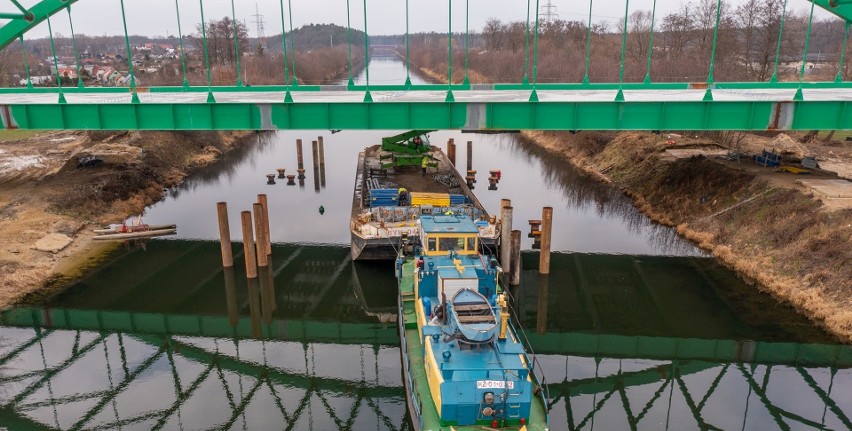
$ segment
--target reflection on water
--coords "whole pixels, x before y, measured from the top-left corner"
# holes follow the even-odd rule
[[[45,305],[6,311],[0,318],[0,424],[15,429],[356,429],[407,429],[396,324],[385,319],[395,309],[395,287],[390,265],[351,263],[345,247],[275,245],[271,267],[250,284],[241,269],[209,271],[218,261],[219,246],[215,242],[161,241],[147,252],[117,250],[106,265]],[[846,430],[852,405],[852,351],[807,326],[793,312],[763,298],[732,278],[709,258],[571,254],[556,253],[551,276],[542,279],[534,270],[526,270],[516,294],[516,307],[546,376],[551,408],[551,429],[798,429],[806,425]],[[536,268],[537,254],[525,252],[525,268]]]

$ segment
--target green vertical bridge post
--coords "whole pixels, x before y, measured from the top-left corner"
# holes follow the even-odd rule
[[[841,50],[837,78],[823,82],[805,82],[801,68],[795,82],[778,82],[777,69],[787,11],[785,0],[772,79],[768,82],[718,82],[714,78],[715,46],[710,56],[707,83],[671,82],[650,82],[654,31],[649,34],[648,64],[644,82],[625,82],[626,28],[630,3],[625,0],[625,27],[622,31],[622,48],[618,82],[590,82],[593,2],[589,1],[583,82],[569,83],[538,83],[538,45],[540,14],[536,1],[536,29],[530,29],[531,1],[527,1],[524,50],[524,79],[519,82],[471,85],[452,84],[452,2],[448,0],[448,84],[420,84],[376,85],[368,80],[363,99],[353,99],[353,92],[361,97],[364,85],[298,85],[295,67],[292,0],[288,0],[289,29],[282,0],[278,0],[281,7],[284,84],[246,87],[238,85],[218,86],[212,82],[203,0],[199,0],[206,85],[190,85],[187,78],[185,51],[181,49],[181,61],[184,72],[184,85],[145,87],[143,101],[139,100],[133,71],[132,52],[125,22],[125,47],[127,51],[132,99],[114,96],[128,93],[126,88],[66,88],[56,67],[57,87],[34,87],[0,88],[0,119],[3,127],[39,130],[175,130],[414,129],[528,130],[852,130],[852,83],[842,80],[845,50]],[[53,38],[50,17],[80,0],[39,0],[29,8],[18,7],[18,12],[0,15],[7,18],[0,27],[0,48],[19,40],[25,55],[24,34],[46,21],[51,42]],[[846,47],[852,1],[813,0],[812,8],[820,7],[844,19],[847,25],[842,37]],[[469,4],[466,0],[465,76],[469,75]],[[409,12],[406,8],[406,77],[410,75]],[[368,77],[370,54],[365,0],[365,64]],[[712,92],[727,90],[725,100],[713,100]],[[183,38],[177,1],[175,6],[182,46]],[[714,41],[718,38],[718,1]],[[656,23],[656,3],[651,21]],[[527,76],[532,65],[532,83]],[[73,94],[70,104],[65,95]],[[807,61],[807,46],[802,58]]]

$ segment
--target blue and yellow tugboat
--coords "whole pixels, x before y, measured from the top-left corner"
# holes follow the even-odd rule
[[[399,284],[400,331],[406,393],[412,424],[415,430],[548,430],[548,423],[545,396],[534,372],[534,360],[522,341],[523,333],[511,323],[506,294],[501,291],[498,280],[499,269],[497,261],[479,254],[479,231],[472,218],[461,215],[421,215],[420,220],[419,243],[411,256],[399,256],[396,262],[396,273]]]

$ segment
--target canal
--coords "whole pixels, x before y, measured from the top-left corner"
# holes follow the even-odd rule
[[[84,277],[44,303],[28,304],[0,314],[0,429],[21,430],[199,430],[203,429],[384,430],[408,429],[395,322],[396,287],[391,264],[351,262],[349,255],[349,220],[357,153],[394,132],[302,131],[259,135],[254,142],[226,155],[220,163],[194,175],[145,212],[146,223],[177,223],[178,236],[150,241],[145,248],[117,248]],[[629,199],[511,135],[477,135],[443,131],[430,134],[432,143],[445,149],[449,137],[459,144],[459,167],[466,164],[465,142],[473,141],[473,168],[481,173],[475,192],[489,212],[498,211],[500,198],[512,199],[516,227],[527,233],[526,220],[540,218],[542,206],[554,206],[552,274],[540,278],[532,240],[524,235],[522,284],[514,291],[516,312],[547,378],[551,429],[657,430],[722,429],[852,429],[852,351],[742,280],[668,229],[654,224],[634,209]],[[271,270],[260,285],[247,283],[236,243],[234,271],[221,269],[215,202],[228,201],[233,239],[239,236],[237,211],[249,209],[259,193],[268,194],[274,245]],[[303,183],[267,185],[265,175],[280,167],[296,173],[296,138],[304,141],[307,176]],[[402,62],[379,58],[371,63],[372,83],[401,82],[406,75]],[[324,137],[325,178],[314,178],[310,141]],[[502,170],[497,190],[488,190],[485,171]]]

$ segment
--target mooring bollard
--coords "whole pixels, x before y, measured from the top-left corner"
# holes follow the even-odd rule
[[[497,190],[497,178],[492,176],[488,179],[489,181],[489,185],[488,190]]]
[[[276,175],[274,174],[268,174],[266,175],[267,181],[267,185],[272,185],[276,184],[275,177],[276,179]]]
[[[265,232],[266,229],[263,217],[263,206],[259,203],[254,203],[252,207],[253,209],[255,234],[256,240],[256,255],[258,266],[264,267],[268,266],[268,256],[266,252],[267,248],[266,244],[267,240],[267,236]]]
[[[552,223],[553,207],[544,207],[542,215],[541,246],[539,272],[541,274],[549,274],[550,264],[550,260]]]
[[[473,170],[472,164],[473,150],[473,142],[471,141],[467,141],[467,171],[469,172]]]
[[[298,177],[301,181],[302,180],[305,178],[305,169],[303,168],[298,168],[300,169],[297,169]]]
[[[472,182],[476,183],[476,177],[477,171],[475,170],[469,169],[467,172],[467,176],[472,178]]]
[[[227,207],[227,202],[217,202],[217,211],[219,227],[221,251],[223,267],[228,268],[233,267],[233,258]]]
[[[266,255],[272,255],[271,242],[271,238],[270,223],[268,203],[267,196],[266,194],[258,194],[258,203],[262,204],[263,212],[263,216],[265,228],[266,238]]]
[[[279,168],[277,169],[276,169],[278,173],[278,179],[283,179],[287,176],[285,175],[286,169],[284,168]]]
[[[521,249],[521,230],[512,230],[511,235],[511,261],[510,265],[511,269],[510,274],[510,285],[517,286],[520,284],[521,267],[521,257],[520,253]]]
[[[248,279],[257,279],[257,265],[255,247],[253,235],[254,235],[252,223],[252,211],[241,211],[242,232],[246,270],[246,275]]]
[[[290,186],[294,186],[296,185],[295,181],[296,175],[287,175],[287,185]]]
[[[504,273],[508,274],[511,270],[511,233],[512,229],[513,207],[511,206],[507,206],[502,209],[501,229],[500,234],[501,238],[500,249],[500,262]]]
[[[447,149],[448,147],[447,155],[449,160],[453,167],[457,166],[456,165],[456,146],[453,138],[448,139]]]

